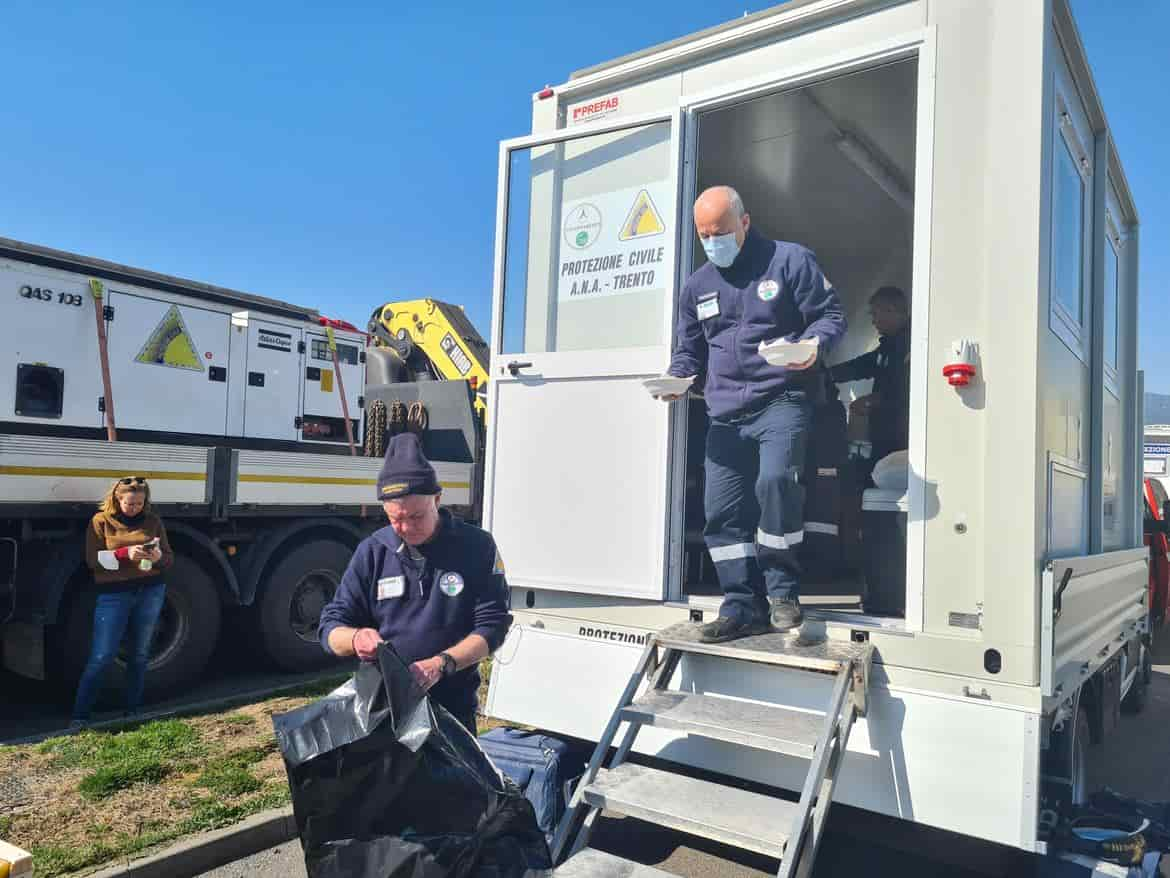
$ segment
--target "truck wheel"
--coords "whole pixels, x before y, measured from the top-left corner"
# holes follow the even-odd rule
[[[166,599],[154,632],[146,678],[146,694],[148,698],[174,693],[196,679],[205,668],[217,641],[221,616],[220,600],[213,581],[201,566],[186,557],[176,555],[174,565],[165,573]],[[87,662],[92,635],[93,614],[97,594],[85,591],[74,601],[65,629],[64,654],[66,672],[72,681],[78,680]],[[106,689],[121,693],[126,685],[124,652],[115,660],[106,676]]]
[[[1150,652],[1143,643],[1140,648],[1141,655],[1140,664],[1130,689],[1121,703],[1121,709],[1123,713],[1134,715],[1139,713],[1145,708],[1148,694],[1148,685],[1152,668],[1152,663]]]
[[[294,671],[306,670],[321,666],[330,660],[317,638],[321,611],[332,598],[352,555],[352,550],[340,543],[329,540],[317,540],[294,549],[273,568],[267,577],[257,604],[257,612],[263,650],[274,663],[285,670]]]

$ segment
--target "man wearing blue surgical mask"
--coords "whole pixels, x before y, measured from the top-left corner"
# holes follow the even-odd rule
[[[798,545],[802,542],[804,490],[799,481],[813,402],[824,387],[823,360],[831,346],[846,332],[846,321],[836,292],[807,247],[765,238],[754,229],[739,194],[729,186],[716,186],[703,192],[694,205],[695,229],[709,261],[692,274],[681,291],[674,350],[668,374],[679,377],[701,376],[710,419],[705,452],[704,537],[725,597],[717,619],[700,627],[702,641],[719,642],[773,630],[786,631],[800,626]],[[780,339],[816,342],[805,361],[773,366],[760,355],[759,344]],[[681,398],[676,395],[659,397],[667,402]]]

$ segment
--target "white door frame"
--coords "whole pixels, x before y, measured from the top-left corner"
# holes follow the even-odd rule
[[[489,530],[493,524],[499,385],[523,379],[509,372],[508,363],[525,361],[544,378],[603,378],[660,374],[669,363],[678,273],[678,215],[682,137],[682,109],[677,108],[505,140],[500,145],[499,155],[491,337],[485,449],[483,523]],[[669,187],[674,203],[675,237],[662,272],[669,280],[658,345],[591,351],[555,351],[501,354],[504,338],[504,289],[507,271],[508,217],[510,154],[517,151],[666,122],[671,129]],[[660,524],[656,546],[656,568],[659,579],[658,598],[664,597],[666,578],[666,551],[671,435],[668,416],[663,414],[661,467],[657,474],[662,486],[653,514]],[[540,587],[570,591],[591,591],[590,583],[576,582],[571,575],[559,582],[541,581]],[[644,592],[627,596],[648,597]],[[605,592],[619,597],[617,591]],[[670,216],[670,208],[662,208]]]
[[[927,384],[929,377],[929,348],[930,260],[935,102],[935,28],[931,26],[762,76],[750,78],[680,98],[679,107],[685,116],[684,142],[686,150],[680,205],[680,219],[697,195],[695,151],[699,114],[779,91],[791,89],[898,60],[918,58],[912,282],[911,353],[910,458],[909,509],[907,533],[907,593],[905,623],[906,631],[922,631],[924,626],[923,601],[925,578]],[[683,598],[682,521],[685,508],[684,468],[687,422],[684,412],[674,419],[672,448],[676,459],[672,481],[671,520],[676,523],[672,530],[668,592],[674,598]],[[684,224],[681,219],[677,263],[680,267],[690,265],[695,236],[681,233]]]

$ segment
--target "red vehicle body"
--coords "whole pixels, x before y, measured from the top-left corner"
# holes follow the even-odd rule
[[[1144,541],[1150,551],[1149,576],[1149,601],[1151,629],[1158,628],[1167,621],[1167,609],[1170,604],[1170,542],[1167,531],[1170,525],[1166,518],[1168,496],[1165,488],[1159,480],[1147,478],[1143,482],[1144,492]]]

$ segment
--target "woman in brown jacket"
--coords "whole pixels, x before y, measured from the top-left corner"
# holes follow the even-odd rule
[[[124,636],[128,634],[128,661],[125,717],[139,712],[143,697],[145,674],[153,632],[164,602],[165,592],[163,573],[174,561],[162,520],[151,510],[149,485],[144,477],[132,476],[119,479],[110,488],[87,532],[86,561],[93,572],[93,587],[98,593],[95,611],[91,652],[80,682],[73,709],[71,727],[80,728],[88,722],[92,707],[100,691],[104,673],[117,654]]]

